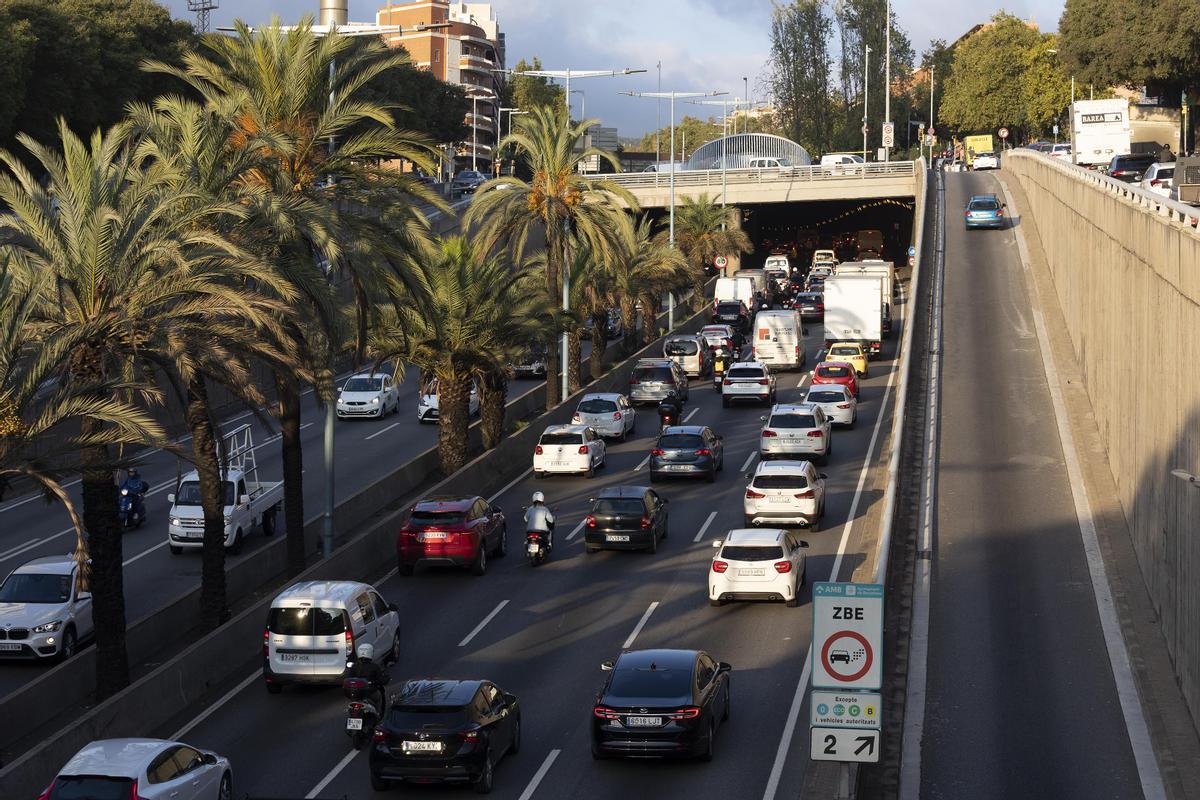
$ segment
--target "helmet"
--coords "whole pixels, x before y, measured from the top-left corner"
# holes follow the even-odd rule
[[[667,392],[666,399],[675,399],[677,396],[676,390],[672,389]]]
[[[373,658],[374,650],[374,646],[368,643],[364,643],[359,645],[356,651],[358,658],[365,660],[370,660]]]
[[[540,490],[533,493],[531,500],[535,504],[541,504],[545,502],[544,494]]]
[[[127,472],[127,476],[131,478],[138,477],[139,473],[136,468],[130,467]]]

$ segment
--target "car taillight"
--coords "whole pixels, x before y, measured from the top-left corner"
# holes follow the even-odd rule
[[[757,491],[751,488],[747,488],[745,494],[745,498],[750,499],[760,499],[765,497],[765,494]]]
[[[138,791],[139,787],[139,782],[136,778],[131,782],[130,793],[130,800],[142,800],[139,795]]]
[[[269,639],[270,633],[269,629],[264,629],[263,642],[263,653],[264,657],[269,657]]]
[[[459,736],[464,742],[475,743],[480,740],[480,731],[477,729],[470,729],[468,730],[460,731]]]
[[[700,708],[692,706],[683,708],[671,714],[667,715],[670,720],[684,720],[697,718],[701,712]]]
[[[816,430],[808,432],[807,436],[811,438],[823,438],[823,432],[819,430]]]
[[[777,432],[770,430],[763,430],[761,434],[762,438],[772,438],[778,436]]]
[[[702,448],[695,451],[695,455],[700,456],[711,456],[712,454],[711,450],[707,448]]]
[[[822,311],[824,310],[824,304],[822,303],[818,303],[817,306],[817,310]]]
[[[55,786],[55,782],[53,780],[50,785],[49,784],[40,796],[39,794],[38,800],[48,800]]]
[[[352,629],[347,629],[345,632],[344,637],[347,655],[353,655],[355,651],[354,635]]]
[[[997,210],[996,212],[996,216],[999,217],[1003,217],[1003,211],[1001,210]]]
[[[595,528],[597,524],[595,517],[589,513],[585,520],[586,526],[590,528]]]
[[[731,385],[732,381],[727,377],[726,377],[722,380],[723,385]]]
[[[1162,180],[1158,179],[1151,179],[1150,184],[1152,186],[1160,186],[1163,182]]]
[[[849,409],[851,404],[847,403],[845,404],[841,404],[837,405],[837,408],[842,409]]]
[[[765,378],[761,378],[756,382],[760,385],[767,386],[769,385],[769,379]]]
[[[629,385],[636,385],[640,383],[640,380],[636,377],[631,377],[629,381]]]
[[[589,451],[587,445],[581,445],[578,449],[578,453],[586,455]]]
[[[539,455],[543,454],[543,450],[542,446],[538,445],[535,448],[535,455]]]
[[[622,416],[621,412],[617,411],[618,412],[614,412],[613,419],[616,420],[621,420]]]
[[[663,456],[665,451],[659,448],[654,448],[651,452],[651,456]]]
[[[775,562],[773,566],[777,572],[782,574],[790,572],[792,568],[792,562],[784,560],[784,561]]]
[[[596,718],[608,720],[614,720],[618,719],[620,715],[614,710],[604,706],[597,706],[593,708],[593,713]]]
[[[798,499],[814,499],[814,493],[811,489],[796,493],[794,496]]]
[[[650,519],[646,516],[642,516],[640,520],[640,526],[643,530],[649,528],[651,523]]]
[[[718,573],[724,573],[728,568],[728,563],[723,561],[717,560],[712,561],[712,571]]]
[[[376,743],[379,743],[387,741],[387,735],[385,731],[379,728],[375,728],[373,732],[372,740]]]

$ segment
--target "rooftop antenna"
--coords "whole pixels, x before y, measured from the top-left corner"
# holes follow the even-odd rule
[[[207,33],[210,29],[210,19],[211,11],[217,9],[219,5],[218,0],[187,0],[188,9],[196,14],[196,30],[200,33]]]

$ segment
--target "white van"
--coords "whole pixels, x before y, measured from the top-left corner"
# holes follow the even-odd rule
[[[739,300],[745,304],[748,309],[752,307],[755,290],[753,280],[747,277],[734,277],[732,278],[717,278],[714,289],[714,308],[722,301],[734,301]]]
[[[802,368],[806,362],[804,335],[805,331],[801,321],[799,311],[792,309],[761,311],[756,315],[753,328],[753,359],[770,366],[773,370]]]
[[[397,661],[400,652],[399,611],[396,605],[385,602],[377,590],[368,584],[348,581],[305,581],[289,587],[274,598],[269,611],[264,633],[264,660],[263,673],[268,692],[279,693],[284,685],[301,683],[340,684],[354,659],[357,646],[366,643],[374,645],[376,661],[381,664]]]
[[[768,279],[765,270],[761,269],[742,269],[735,273],[734,278],[749,278],[753,283],[753,291],[756,293],[765,293],[767,290],[767,283]],[[747,307],[753,307],[749,303]]]

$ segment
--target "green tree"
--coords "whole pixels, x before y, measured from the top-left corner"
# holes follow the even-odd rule
[[[671,247],[658,236],[648,215],[643,214],[638,216],[624,215],[619,228],[618,246],[611,263],[613,290],[620,308],[625,327],[627,352],[633,352],[641,344],[648,343],[649,339],[640,340],[637,312],[638,301],[643,301],[643,329],[654,326],[653,308],[658,304],[653,300],[660,294],[687,281],[687,263],[681,251]]]
[[[829,50],[833,26],[825,0],[795,0],[788,5],[776,5],[773,11],[768,81],[776,109],[789,138],[819,153],[829,151],[832,139],[831,110],[830,106],[832,61]]]
[[[522,58],[513,69],[503,90],[504,106],[515,107],[527,111],[540,107],[560,108],[564,106],[564,87],[555,83],[550,78],[537,76],[521,75],[526,71],[539,71],[544,69],[539,58],[533,57],[531,64]]]
[[[706,302],[704,287],[708,279],[706,267],[712,265],[715,257],[747,254],[753,251],[753,246],[747,234],[740,229],[728,226],[728,209],[706,194],[702,194],[697,198],[684,196],[682,205],[676,208],[676,244],[688,263],[690,281],[693,289],[693,306],[698,312]]]
[[[396,127],[418,133],[439,144],[457,143],[470,137],[466,119],[472,105],[463,87],[439,79],[428,70],[419,68],[411,63],[405,63],[378,75],[363,88],[360,99],[384,107],[392,113]]]
[[[909,93],[913,110],[913,116],[924,121],[927,128],[929,123],[930,95],[929,74],[932,69],[934,104],[934,122],[938,122],[938,127],[944,127],[939,109],[944,92],[945,82],[950,78],[954,52],[942,39],[934,39],[922,55],[920,67],[925,74],[925,78],[915,83]]]
[[[894,10],[888,21],[886,0],[844,0],[835,5],[834,19],[838,27],[840,46],[839,85],[841,118],[834,136],[835,149],[853,150],[862,148],[862,121],[865,115],[870,127],[869,146],[872,150],[881,143],[880,135],[885,105],[884,79],[886,74],[884,60],[887,26],[891,26],[891,73],[894,102],[898,93],[894,93],[895,86],[905,84],[912,69],[914,55],[910,40],[897,23]],[[864,115],[863,103],[864,85],[864,46],[870,46],[868,99],[869,107]],[[892,102],[892,121],[900,120],[897,129],[906,124],[907,115],[897,115],[897,104]]]

